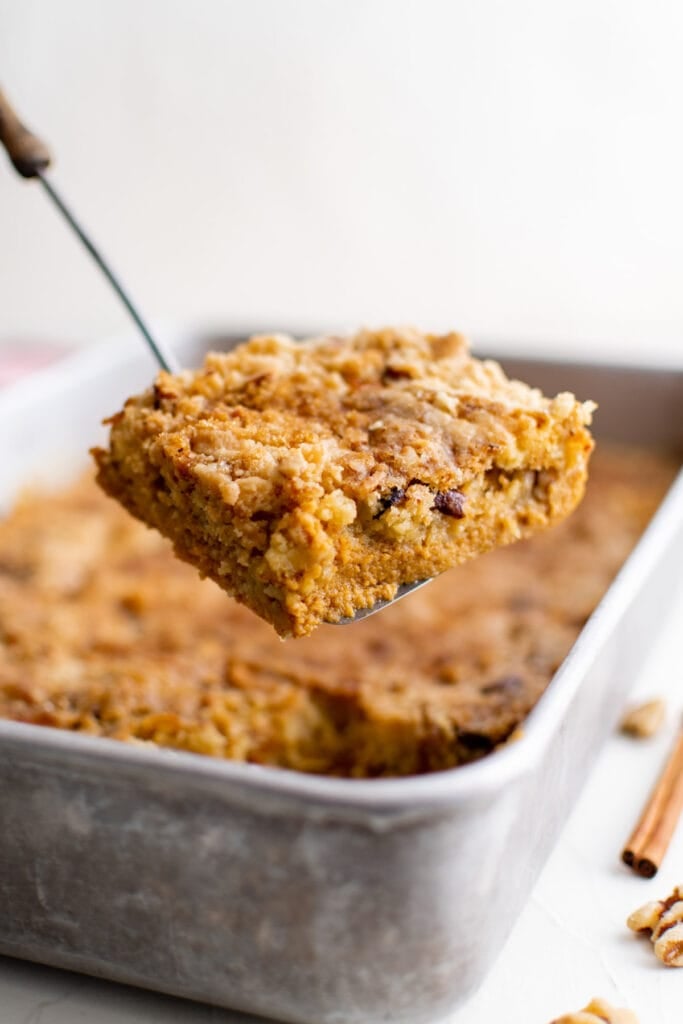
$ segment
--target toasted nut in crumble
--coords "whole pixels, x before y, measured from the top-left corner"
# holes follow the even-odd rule
[[[671,967],[683,967],[683,887],[677,886],[666,900],[648,902],[629,916],[627,924],[630,929],[636,932],[649,935],[654,947],[655,956],[665,965]]]
[[[567,516],[583,495],[592,440],[588,430],[593,406],[564,393],[550,399],[519,381],[508,380],[497,363],[473,359],[461,335],[434,336],[411,330],[362,331],[350,338],[326,337],[299,342],[285,336],[256,337],[227,354],[210,353],[200,371],[158,375],[154,388],[128,402],[111,420],[109,448],[95,450],[100,485],[129,511],[171,539],[177,554],[273,625],[281,636],[305,636],[323,621],[334,622],[395,596],[400,585],[428,578],[491,549],[531,535]]]
[[[594,999],[581,1011],[563,1016],[551,1022],[551,1024],[639,1024],[636,1017],[630,1010],[614,1008],[602,999]]]
[[[628,709],[622,719],[620,725],[620,730],[625,734],[637,739],[649,738],[655,735],[663,725],[666,715],[666,702],[660,698],[656,698]]]

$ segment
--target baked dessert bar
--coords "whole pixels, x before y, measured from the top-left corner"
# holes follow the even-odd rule
[[[28,495],[0,526],[0,717],[106,737],[309,772],[355,777],[400,776],[442,769],[476,760],[512,737],[542,693],[662,497],[679,463],[663,454],[601,444],[593,456],[586,497],[577,510],[555,529],[473,560],[382,612],[346,628],[322,626],[312,636],[284,645],[264,622],[174,556],[169,543],[131,517],[88,478],[60,493]]]
[[[177,553],[274,626],[280,636],[305,636],[323,621],[336,622],[395,594],[399,585],[433,576],[494,547],[517,540],[559,520],[574,508],[583,493],[592,441],[587,429],[593,406],[565,393],[550,399],[522,383],[508,380],[497,363],[474,360],[460,334],[440,336],[391,329],[361,332],[351,338],[328,337],[301,342],[283,336],[257,337],[227,354],[210,353],[200,371],[159,375],[153,388],[127,402],[123,411],[112,417],[109,448],[95,450],[100,485],[136,516],[171,539]]]

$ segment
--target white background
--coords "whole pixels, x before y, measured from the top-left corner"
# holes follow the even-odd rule
[[[675,0],[63,0],[0,0],[0,79],[26,120],[49,140],[56,155],[55,177],[152,316],[329,326],[410,322],[544,346],[653,359],[683,359],[683,131],[683,5]],[[34,184],[22,183],[0,160],[0,343],[44,337],[82,341],[123,326],[125,317]]]

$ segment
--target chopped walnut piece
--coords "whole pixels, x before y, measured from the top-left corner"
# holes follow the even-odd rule
[[[683,967],[683,887],[676,886],[667,900],[648,902],[630,915],[627,921],[628,927],[635,932],[644,934],[649,932],[656,956],[665,965],[671,967]]]
[[[602,999],[594,999],[581,1011],[563,1016],[551,1022],[551,1024],[638,1024],[637,1018],[631,1011],[612,1007]]]
[[[660,698],[656,698],[632,707],[627,710],[620,723],[620,731],[625,734],[638,739],[651,737],[657,733],[663,724],[666,716],[666,702]]]

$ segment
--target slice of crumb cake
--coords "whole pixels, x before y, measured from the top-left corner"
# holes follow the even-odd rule
[[[256,337],[228,353],[210,353],[201,370],[159,375],[153,388],[132,399],[112,418],[109,448],[95,450],[100,485],[136,516],[172,539],[176,552],[272,624],[281,636],[309,634],[321,621],[333,622],[393,596],[399,585],[430,577],[492,548],[524,537],[567,516],[583,495],[592,443],[588,428],[593,406],[565,392],[550,400],[521,382],[508,380],[497,363],[474,359],[460,334],[427,335],[414,330],[364,330],[350,338],[326,337],[299,342],[285,336]]]

